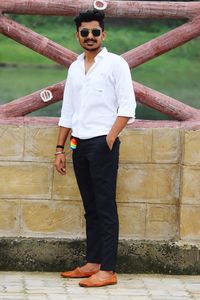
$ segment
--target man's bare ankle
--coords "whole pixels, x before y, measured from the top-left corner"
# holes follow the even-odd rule
[[[100,269],[100,264],[92,263],[86,263],[85,265],[81,267],[82,270],[86,272],[88,271],[88,272],[92,271],[90,272],[97,271]]]

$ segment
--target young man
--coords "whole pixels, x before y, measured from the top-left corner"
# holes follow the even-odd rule
[[[65,88],[61,117],[59,123],[60,127],[56,152],[55,167],[60,174],[66,175],[66,165],[65,154],[63,150],[68,134],[72,131],[71,144],[73,151],[73,163],[75,174],[85,210],[87,246],[86,264],[71,271],[60,273],[65,278],[87,278],[80,281],[79,285],[84,287],[93,286],[102,286],[117,283],[117,277],[115,272],[117,255],[118,239],[118,218],[116,202],[116,183],[118,166],[120,142],[118,136],[129,121],[134,119],[136,105],[129,66],[122,57],[109,52],[101,46],[106,34],[104,30],[104,14],[95,10],[82,13],[75,19],[77,30],[76,37],[84,51],[70,67]]]

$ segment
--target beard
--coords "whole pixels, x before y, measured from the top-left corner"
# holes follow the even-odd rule
[[[101,48],[99,47],[101,46],[94,47],[96,48],[91,48],[86,46],[82,46],[84,49],[91,52],[96,51]]]
[[[93,52],[93,51],[97,51],[101,46],[102,45],[97,45],[96,47],[92,48],[90,47],[93,47],[97,41],[92,39],[85,39],[84,43],[82,43],[82,46],[85,50]],[[95,43],[91,46],[87,46],[87,42],[92,42]]]

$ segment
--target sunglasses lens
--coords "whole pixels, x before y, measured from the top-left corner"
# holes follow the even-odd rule
[[[93,36],[97,37],[100,36],[101,32],[101,30],[97,29],[93,29],[92,32]]]
[[[87,37],[89,33],[89,31],[85,29],[84,29],[80,31],[81,36],[83,37]]]

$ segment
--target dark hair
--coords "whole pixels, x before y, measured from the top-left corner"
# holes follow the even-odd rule
[[[104,32],[104,19],[105,15],[104,13],[97,10],[88,10],[88,11],[80,13],[74,20],[78,32],[79,27],[80,27],[82,22],[85,22],[98,21],[100,26]]]

